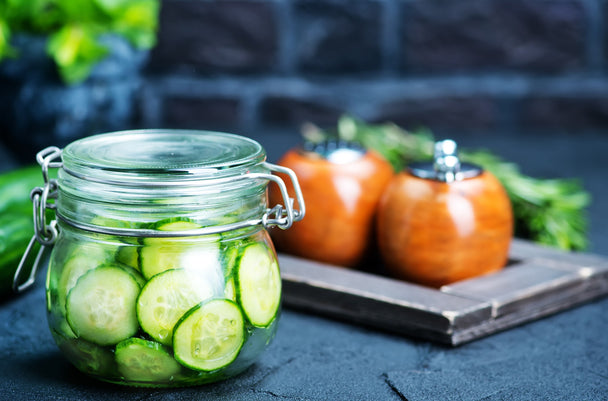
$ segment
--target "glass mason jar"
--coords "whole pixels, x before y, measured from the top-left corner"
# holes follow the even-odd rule
[[[274,225],[285,229],[304,216],[304,205],[295,175],[289,170],[267,163],[264,149],[255,141],[236,135],[199,131],[165,130],[142,130],[101,134],[73,142],[64,149],[48,148],[37,156],[47,183],[33,192],[38,240],[45,245],[53,244],[46,284],[48,320],[53,337],[65,356],[81,371],[100,380],[121,384],[151,387],[170,387],[200,384],[220,380],[240,373],[253,363],[269,344],[275,334],[280,313],[281,281],[276,253],[266,228]],[[267,187],[270,181],[278,185],[284,195],[285,206],[267,207]],[[293,200],[288,198],[284,182],[271,171],[287,173],[298,190],[298,210],[293,209]],[[55,209],[56,219],[47,224],[46,209]],[[58,167],[57,179],[48,179],[48,168]]]

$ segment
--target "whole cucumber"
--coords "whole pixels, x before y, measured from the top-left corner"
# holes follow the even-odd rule
[[[31,214],[32,208],[31,200],[29,196],[32,189],[36,187],[44,184],[40,166],[34,165],[16,169],[0,174],[0,216],[9,212],[13,213],[18,212]]]
[[[14,275],[20,261],[34,232],[32,210],[32,203],[30,199],[30,192],[35,187],[43,185],[43,179],[40,167],[36,165],[19,168],[0,174],[0,300],[12,295],[12,284]]]
[[[0,299],[10,296],[12,292],[12,288],[13,278],[21,258],[33,234],[33,222],[31,216],[15,213],[14,215],[4,214],[0,216]]]

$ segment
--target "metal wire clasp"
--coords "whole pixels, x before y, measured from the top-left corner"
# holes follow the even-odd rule
[[[305,205],[302,193],[297,177],[291,169],[265,162],[264,165],[271,171],[278,172],[287,175],[291,181],[299,208],[299,210],[294,209],[294,199],[289,197],[285,183],[280,177],[270,174],[260,174],[260,177],[273,182],[279,187],[285,205],[278,204],[268,209],[262,217],[262,224],[267,227],[277,226],[282,229],[289,229],[294,222],[302,220],[305,214]]]
[[[43,255],[47,247],[53,245],[58,235],[57,222],[56,220],[47,221],[47,210],[55,210],[56,206],[54,202],[57,196],[57,180],[49,178],[49,168],[60,168],[63,164],[54,160],[61,158],[61,149],[53,146],[40,151],[35,158],[41,167],[44,182],[44,186],[35,188],[31,191],[30,195],[33,205],[33,211],[34,233],[18,266],[13,279],[13,290],[20,293],[30,287],[33,283]],[[25,281],[21,282],[22,276],[28,260],[30,256],[34,251],[36,241],[41,245]]]

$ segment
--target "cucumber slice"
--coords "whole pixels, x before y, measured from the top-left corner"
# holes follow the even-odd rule
[[[178,218],[172,218],[159,221],[153,224],[150,228],[162,231],[183,231],[196,229],[201,228],[201,226],[187,218],[176,217]]]
[[[129,228],[135,228],[139,225],[137,222],[120,219],[116,217],[108,217],[98,215],[91,219],[90,224],[101,227]]]
[[[115,353],[115,357],[118,367],[118,371],[128,380],[140,382],[165,382],[169,381],[181,371],[181,367],[166,348],[163,345],[156,342],[134,337],[124,340],[116,345]]]
[[[64,265],[57,288],[57,292],[58,302],[65,313],[65,307],[67,296],[70,291],[76,284],[79,278],[91,270],[98,266],[99,261],[93,260],[84,255],[78,255],[70,258]]]
[[[84,339],[100,345],[108,345],[115,344],[134,335],[138,329],[138,324],[135,306],[140,287],[133,276],[120,267],[103,266],[89,271],[80,278],[68,294],[66,303],[67,321],[76,335]]]
[[[98,261],[92,260],[83,255],[78,255],[71,258],[65,265],[57,289],[58,303],[62,309],[62,313],[65,313],[65,308],[67,296],[70,291],[76,284],[79,278],[91,270],[101,267],[111,267],[123,269],[133,277],[138,284],[140,288],[145,284],[145,280],[139,272],[130,266],[115,264],[117,263],[105,264],[102,260],[100,265]]]
[[[90,374],[104,376],[111,375],[115,368],[114,357],[111,350],[105,347],[79,339],[67,339],[58,343],[58,345],[64,356],[76,367],[81,371]]]
[[[134,245],[126,245],[121,247],[116,251],[115,260],[118,262],[126,265],[138,270],[139,268],[139,256],[138,247]]]
[[[204,269],[221,271],[219,242],[204,242],[198,243],[178,241],[169,239],[161,239],[165,242],[158,242],[153,245],[147,245],[141,248],[140,253],[140,258],[141,272],[147,280],[158,274],[171,269]]]
[[[64,315],[57,315],[53,316],[49,315],[49,325],[51,329],[52,334],[62,339],[62,340],[67,339],[76,339],[77,337],[73,331]]]
[[[214,295],[214,289],[211,282],[198,275],[183,269],[175,269],[166,271],[155,276],[147,282],[137,300],[137,316],[143,330],[156,340],[165,345],[170,345],[172,341],[172,334],[175,324],[190,308]]]
[[[200,304],[191,309],[177,324],[173,336],[173,344],[175,357],[181,364],[192,369],[204,371],[213,371],[227,366],[235,360],[243,345],[245,338],[244,320],[240,308],[233,302],[227,300],[215,299]]]
[[[237,244],[233,243],[223,249],[222,254],[222,258],[223,266],[225,277],[231,276],[237,261],[239,253],[239,248]]]
[[[234,282],[234,280],[231,276],[226,282],[225,284],[224,293],[224,298],[231,300],[236,302],[237,298],[236,297],[236,290]]]
[[[58,301],[62,308],[65,308],[65,304],[68,293],[75,285],[79,278],[89,271],[105,263],[110,260],[110,254],[104,249],[94,246],[81,246],[72,249],[64,264],[57,286],[57,293]]]
[[[240,259],[237,273],[238,291],[239,302],[247,318],[252,325],[259,327],[267,327],[274,319],[277,313],[279,307],[281,296],[281,280],[278,265],[275,259],[271,257],[272,253],[264,244],[256,243],[246,247]]]
[[[162,272],[172,269],[179,269],[183,268],[221,270],[220,247],[220,235],[214,235],[205,237],[187,238],[145,238],[144,245],[140,250],[139,257],[140,270],[147,280]],[[185,231],[200,228],[201,226],[193,222],[181,219],[156,223],[152,228],[162,231]]]
[[[106,266],[115,267],[120,268],[124,270],[132,276],[141,288],[146,284],[146,281],[139,271],[134,268],[131,267],[126,265],[115,263],[117,264],[113,264],[103,265]]]

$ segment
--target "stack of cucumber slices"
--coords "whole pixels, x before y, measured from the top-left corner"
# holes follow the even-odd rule
[[[132,244],[104,248],[103,244],[87,243],[77,245],[60,260],[57,256],[52,263],[64,265],[49,292],[51,311],[51,326],[60,346],[66,355],[80,370],[107,380],[139,385],[180,384],[184,378],[202,378],[204,383],[222,377],[246,346],[248,338],[258,331],[271,338],[280,303],[281,285],[279,270],[273,251],[264,241],[246,240],[222,240],[221,236],[171,238],[159,237],[134,240]],[[155,223],[154,229],[165,231],[181,231],[200,228],[195,222],[179,220]]]

